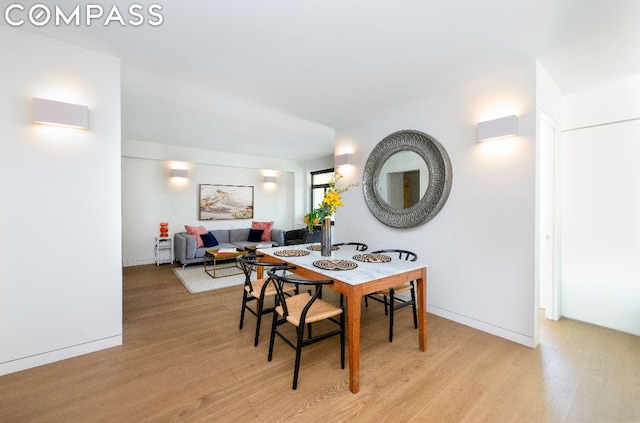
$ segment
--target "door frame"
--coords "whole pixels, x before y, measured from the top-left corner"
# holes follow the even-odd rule
[[[560,226],[560,204],[559,197],[560,193],[559,168],[560,140],[561,134],[559,124],[543,111],[539,109],[537,129],[538,137],[537,170],[537,202],[536,224],[537,228],[536,249],[536,299],[536,312],[539,317],[539,306],[545,305],[545,318],[555,320],[560,318],[559,300]],[[543,189],[544,176],[543,172],[551,172],[550,191]],[[545,273],[542,267],[545,257],[550,266]],[[551,139],[545,136],[545,132],[552,134]],[[548,196],[546,203],[542,199],[542,195]],[[543,125],[547,127],[551,131],[543,131]],[[541,209],[550,202],[545,211]],[[542,221],[549,215],[547,222]],[[546,292],[545,298],[539,298]],[[545,150],[549,155],[544,155]]]

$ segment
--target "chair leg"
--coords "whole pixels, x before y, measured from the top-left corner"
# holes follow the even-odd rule
[[[273,313],[272,326],[271,330],[268,358],[269,363],[272,359],[275,338],[277,323],[277,318],[278,314],[274,311]]]
[[[242,330],[243,328],[243,324],[246,306],[247,298],[247,294],[246,290],[243,290],[243,299],[242,303],[240,320],[239,329]]]
[[[257,298],[256,313],[257,320],[256,325],[256,329],[255,333],[254,346],[257,347],[258,345],[260,331],[262,315],[263,303],[264,302]]]
[[[414,326],[417,330],[418,325],[417,320],[417,311],[415,293],[415,287],[412,281],[411,283],[412,287],[411,292],[412,306],[413,312]]]
[[[301,354],[304,335],[304,324],[301,324],[297,329],[298,334],[298,338],[296,348],[296,352],[294,372],[292,389],[297,389],[297,385],[298,379],[299,369],[301,358]]]
[[[392,288],[390,291],[390,296],[389,315],[390,319],[389,320],[389,342],[392,342],[393,336],[394,315],[395,305],[395,296],[394,291]],[[385,307],[386,305],[386,296],[385,298]]]

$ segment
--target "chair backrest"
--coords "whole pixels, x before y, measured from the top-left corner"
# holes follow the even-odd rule
[[[273,268],[269,269],[267,273],[271,279],[275,282],[277,292],[276,299],[276,306],[281,305],[283,309],[283,316],[286,317],[288,313],[285,294],[283,288],[285,283],[296,285],[299,288],[306,286],[309,288],[308,291],[311,296],[311,298],[302,311],[302,320],[304,320],[307,312],[316,299],[322,297],[322,286],[327,285],[334,284],[333,280],[311,280],[295,278],[284,274],[287,271],[294,270],[296,266],[285,266],[287,267]],[[315,287],[315,293],[312,293],[311,287]],[[278,274],[279,271],[283,271],[282,274]]]
[[[401,261],[402,259],[412,261],[416,261],[418,257],[415,253],[407,250],[399,249],[382,249],[384,250],[379,250],[372,252],[372,254],[393,253],[398,253],[398,257]]]
[[[356,251],[366,251],[368,248],[367,244],[362,243],[358,242],[346,242],[342,243],[332,244],[335,246],[355,246]]]
[[[252,277],[253,272],[259,267],[274,269],[278,269],[286,267],[286,263],[280,262],[263,262],[258,260],[264,256],[264,254],[256,253],[248,253],[248,254],[238,257],[237,260],[245,276],[245,286],[249,288],[249,292],[253,292]],[[268,282],[263,285],[263,287],[267,287]]]

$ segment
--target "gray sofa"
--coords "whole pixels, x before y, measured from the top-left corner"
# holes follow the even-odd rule
[[[208,231],[215,236],[219,244],[214,247],[203,247],[197,248],[196,238],[186,232],[181,232],[174,234],[174,248],[176,260],[184,267],[189,264],[198,263],[202,263],[205,252],[209,249],[213,249],[233,247],[240,249],[258,244],[266,244],[269,242],[261,241],[260,243],[247,241],[250,229],[248,228],[240,228],[238,229],[221,229]],[[271,246],[281,246],[285,245],[284,236],[285,230],[273,228],[271,231]]]

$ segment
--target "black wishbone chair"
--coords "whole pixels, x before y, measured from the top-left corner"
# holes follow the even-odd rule
[[[385,311],[385,315],[389,315],[389,342],[393,341],[394,311],[407,306],[412,306],[413,313],[414,327],[417,328],[417,316],[415,294],[415,287],[414,280],[408,283],[378,291],[376,293],[365,295],[365,306],[368,306],[368,299],[384,303]],[[404,260],[417,261],[417,254],[407,250],[397,249],[385,249],[372,252],[372,254],[397,253],[400,260]],[[410,299],[406,300],[396,297],[397,293],[405,292],[410,290]]]
[[[366,251],[368,248],[367,244],[356,242],[346,242],[342,243],[332,244],[335,246],[355,246],[355,250],[358,251],[363,252],[361,251]]]
[[[277,301],[273,318],[268,357],[268,361],[272,360],[273,351],[276,335],[296,351],[294,372],[292,389],[296,390],[297,386],[302,348],[336,335],[340,335],[341,361],[341,368],[345,369],[345,311],[342,293],[340,296],[340,306],[337,307],[321,299],[323,286],[333,284],[333,280],[314,280],[298,279],[277,274],[276,269],[271,269],[267,272],[271,278],[277,282]],[[339,325],[337,329],[314,336],[311,335],[311,324],[325,320]],[[289,322],[296,327],[297,338],[295,344],[279,331],[278,327]],[[287,296],[284,290],[285,284],[291,284],[307,290],[293,296]],[[308,336],[305,340],[305,326],[308,326]],[[296,269],[294,267],[290,267],[286,270]]]
[[[263,262],[259,260],[264,254],[249,253],[249,254],[236,258],[245,276],[245,279],[239,329],[243,329],[245,309],[257,317],[254,346],[258,346],[262,315],[273,312],[274,307],[264,308],[264,300],[270,297],[274,297],[274,305],[277,292],[275,283],[272,279],[268,277],[252,280],[253,274],[259,266],[266,270],[285,267],[286,263]],[[296,286],[288,284],[282,287],[282,291],[288,294],[297,293]],[[252,309],[249,304],[256,301],[256,310]]]

